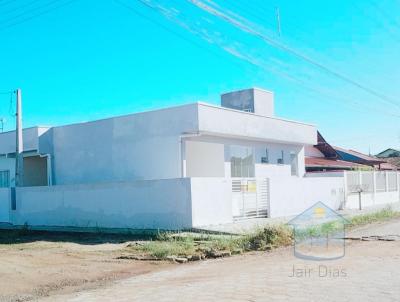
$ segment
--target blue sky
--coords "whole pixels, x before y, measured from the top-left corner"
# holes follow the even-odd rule
[[[388,147],[400,147],[400,14],[400,1],[360,1],[271,1],[251,0],[227,1],[143,0],[153,8],[144,6],[138,0],[98,1],[81,0],[69,1],[1,0],[0,5],[0,93],[20,87],[23,93],[24,126],[43,125],[60,125],[197,101],[204,101],[219,104],[219,93],[255,86],[275,91],[276,114],[282,117],[316,124],[327,140],[333,144],[366,152],[378,152]],[[311,64],[275,47],[210,13],[202,4],[228,15],[265,36],[281,43],[385,96],[380,98],[326,73]],[[0,97],[0,117],[4,117],[6,130],[15,128],[13,118],[10,114],[10,96],[3,93]],[[281,18],[281,36],[276,31],[275,7],[279,7]],[[132,10],[120,4],[127,4]]]

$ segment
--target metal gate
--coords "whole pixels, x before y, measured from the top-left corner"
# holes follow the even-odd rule
[[[268,217],[269,203],[269,180],[266,178],[234,178],[232,181],[232,202],[233,216],[234,220],[244,219],[249,218],[263,218]]]

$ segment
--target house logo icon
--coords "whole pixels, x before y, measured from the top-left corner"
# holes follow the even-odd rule
[[[346,224],[349,224],[349,221],[332,209],[321,202],[318,202],[288,222],[293,228],[294,236],[294,255],[299,258],[309,260],[332,260],[344,257],[345,253],[345,228]]]

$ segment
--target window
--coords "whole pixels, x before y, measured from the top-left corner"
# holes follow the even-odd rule
[[[231,164],[231,177],[254,177],[255,174],[254,169],[254,165],[253,148],[249,147],[241,146],[230,146]]]
[[[9,187],[10,185],[10,174],[8,170],[4,171],[0,171],[0,187]]]
[[[298,176],[298,161],[297,154],[295,152],[291,152],[290,155],[291,174],[293,176]]]
[[[264,164],[269,163],[269,155],[267,147],[265,150],[265,156],[262,156],[261,159],[261,163],[262,163]]]
[[[282,149],[281,154],[281,158],[278,158],[277,161],[278,164],[284,164],[284,152]]]

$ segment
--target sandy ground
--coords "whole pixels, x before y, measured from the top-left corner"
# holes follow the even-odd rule
[[[109,286],[66,295],[53,296],[42,301],[69,302],[115,301],[119,302],[130,301],[325,301],[400,301],[400,241],[348,241],[346,247],[346,255],[342,259],[331,261],[306,261],[294,257],[292,248],[280,249],[270,253],[257,253],[217,260],[213,260],[167,268],[168,269],[118,281]],[[364,236],[380,233],[400,234],[400,219],[362,229],[356,234]]]
[[[126,243],[81,244],[81,243],[35,241],[26,243],[14,244],[0,244],[0,301],[23,301],[30,300],[60,292],[67,293],[106,285],[114,280],[156,271],[170,265],[165,263],[123,260],[115,259],[121,254],[121,250],[125,247]]]
[[[115,243],[93,242],[86,240],[40,240],[34,238],[26,242],[7,244],[0,244],[0,301],[26,301],[30,300],[87,302],[96,301],[268,301],[400,301],[400,241],[348,241],[346,245],[346,256],[340,260],[318,262],[301,260],[294,257],[292,248],[279,249],[269,253],[255,253],[218,260],[211,260],[181,265],[158,262],[153,263],[128,260],[116,260],[127,243]],[[400,235],[400,219],[365,227],[352,232],[348,235],[352,237],[374,235]]]

